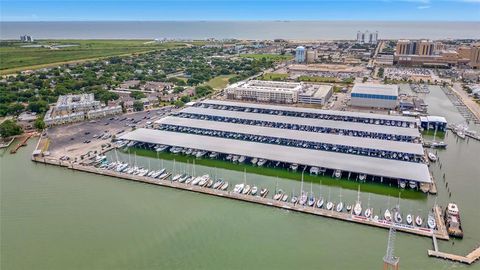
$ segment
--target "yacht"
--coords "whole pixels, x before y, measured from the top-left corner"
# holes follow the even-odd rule
[[[243,163],[246,159],[246,157],[244,156],[240,156],[238,160],[239,163]]]
[[[324,203],[324,199],[322,198],[318,199],[318,200],[316,204],[317,208],[322,208],[322,207]]]
[[[207,184],[210,179],[209,175],[203,175],[201,180],[199,181],[198,185],[203,187],[204,186]]]
[[[251,188],[250,185],[247,184],[247,186],[246,184],[242,192],[244,194],[249,194]]]
[[[262,166],[268,161],[264,159],[259,159],[257,163],[257,165],[261,167]]]
[[[234,190],[232,190],[236,193],[241,193],[243,190],[245,186],[246,185],[242,183],[240,184],[235,185]]]
[[[435,162],[437,161],[437,157],[434,153],[430,152],[428,152],[428,157],[430,161]]]
[[[209,155],[210,158],[216,158],[218,155],[218,153],[216,152],[211,152]]]
[[[190,184],[194,179],[195,181],[196,177],[192,176],[190,177],[185,180],[185,184]]]
[[[229,186],[229,182],[227,181],[219,188],[222,190],[227,190],[227,189]]]
[[[217,189],[223,185],[224,181],[222,179],[218,179],[213,185],[213,189]]]
[[[258,187],[257,186],[253,186],[251,190],[250,194],[254,196],[256,195],[258,191]]]
[[[180,179],[183,175],[181,174],[176,174],[176,175],[172,177],[172,181],[176,181]]]
[[[359,180],[361,181],[365,181],[366,179],[366,174],[359,174]]]
[[[198,183],[202,180],[202,176],[199,176],[197,177],[193,180],[191,182],[192,185],[195,185],[200,184]]]
[[[412,225],[413,221],[413,216],[410,214],[409,213],[406,217],[406,221],[408,225]]]
[[[370,218],[372,214],[372,208],[367,208],[364,213],[364,214],[366,218]]]
[[[254,157],[254,158],[251,159],[251,163],[254,165],[256,165],[256,164],[258,161],[258,159]]]
[[[414,181],[409,181],[409,187],[412,189],[416,189],[417,185],[418,184]]]
[[[226,160],[231,160],[233,156],[234,155],[229,154],[228,156],[227,154]]]
[[[330,202],[327,202],[326,206],[327,210],[332,210],[334,206],[334,204],[333,203],[329,201]]]
[[[232,158],[232,162],[237,162],[238,161],[240,157],[236,155],[235,154]]]
[[[285,202],[288,200],[288,196],[285,192],[285,195],[284,193],[281,199],[284,203]]]
[[[395,211],[394,212],[394,219],[396,223],[402,223],[403,220],[401,215],[399,211],[397,210]]]
[[[296,204],[298,201],[298,197],[292,194],[292,197],[290,201],[291,203]]]
[[[342,212],[343,210],[343,202],[339,202],[336,207],[336,211],[338,212]]]
[[[351,206],[350,204],[346,206],[347,213],[348,211],[349,213],[352,209],[352,204]]]
[[[415,224],[420,227],[421,225],[422,227],[423,221],[423,220],[420,216],[416,216],[415,220]]]
[[[362,210],[361,203],[358,201],[357,201],[353,209],[353,211],[355,215],[360,216],[362,214]]]
[[[386,221],[390,221],[392,220],[391,213],[389,210],[390,209],[386,209],[384,213],[384,218]]]
[[[268,195],[268,190],[266,188],[262,188],[260,192],[260,196],[262,197],[266,197],[267,193]]]
[[[299,201],[299,204],[304,205],[305,205],[308,199],[307,195],[306,193],[302,191]]]
[[[313,207],[314,206],[316,201],[314,196],[313,193],[310,193],[310,195],[308,199],[308,202],[307,202],[309,206]]]
[[[283,190],[279,189],[275,195],[273,197],[274,200],[280,200],[283,196],[284,193]]]
[[[406,185],[406,181],[400,180],[399,182],[399,186],[403,189],[405,189]]]
[[[430,229],[435,229],[436,227],[436,223],[433,213],[431,213],[428,215],[427,224]]]
[[[298,168],[298,164],[291,164],[290,167],[293,171],[296,171]]]
[[[186,174],[182,174],[184,175],[179,179],[178,180],[179,183],[184,183],[190,176]]]

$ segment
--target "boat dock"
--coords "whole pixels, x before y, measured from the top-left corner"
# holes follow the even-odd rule
[[[22,138],[21,142],[16,145],[10,152],[10,154],[15,154],[18,150],[19,148],[27,145],[28,138],[29,139],[34,135],[32,134],[27,134]]]
[[[433,257],[449,260],[466,264],[472,264],[477,260],[480,258],[480,247],[478,247],[471,252],[465,256],[457,255],[449,253],[438,251],[438,246],[436,245],[436,241],[435,237],[433,237],[434,245],[434,250],[428,250],[428,256]]]
[[[11,138],[8,142],[2,143],[0,143],[0,149],[2,148],[6,148],[10,146],[10,145],[15,139],[16,138]]]
[[[432,233],[437,238],[443,240],[450,240],[441,215],[441,211],[439,207],[434,208],[435,216],[438,226],[438,230],[432,230],[428,228],[414,226],[403,224],[395,224],[391,222],[383,220],[375,220],[345,212],[338,212],[331,210],[324,209],[285,202],[275,200],[271,198],[264,198],[260,196],[255,196],[235,193],[231,191],[225,190],[225,191],[181,183],[170,181],[172,180],[162,180],[144,176],[133,175],[114,171],[76,164],[56,159],[45,158],[37,157],[39,158],[32,157],[32,161],[61,166],[74,170],[92,173],[100,175],[108,176],[156,185],[200,193],[214,196],[221,197],[263,205],[270,206],[308,214],[336,219],[380,228],[389,229],[392,225],[399,231],[426,237],[431,237]]]

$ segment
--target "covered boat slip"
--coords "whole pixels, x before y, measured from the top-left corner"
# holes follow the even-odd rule
[[[346,136],[324,133],[320,133],[286,129],[282,129],[267,127],[223,122],[219,122],[195,119],[175,117],[166,117],[156,121],[157,124],[168,125],[181,126],[189,128],[204,129],[215,131],[220,131],[236,133],[271,137],[276,138],[283,138],[289,140],[293,140],[317,143],[327,144],[335,146],[343,146],[349,148],[355,148],[363,150],[374,150],[400,153],[420,157],[424,155],[422,144],[395,141],[381,140],[360,137],[353,139]]]
[[[254,113],[250,112],[233,111],[196,107],[188,107],[179,112],[182,114],[192,114],[202,116],[209,116],[214,119],[223,120],[219,118],[244,119],[250,121],[272,123],[279,123],[292,126],[299,126],[325,128],[327,132],[330,130],[343,130],[346,136],[350,132],[359,132],[373,134],[382,134],[385,136],[398,136],[402,138],[408,138],[413,139],[421,137],[418,129],[393,126],[380,125],[361,123],[363,122],[352,122],[332,120],[305,118],[290,116]]]
[[[431,180],[427,165],[421,163],[417,163],[355,155],[299,148],[292,151],[292,147],[244,141],[197,135],[141,128],[121,136],[120,139],[147,143],[160,144],[185,148],[190,148],[227,154],[241,155],[241,156],[261,158],[274,161],[333,169],[337,169],[348,172],[359,173],[380,177],[385,177],[393,179],[401,179],[425,183],[431,183]]]
[[[316,109],[297,107],[273,105],[262,104],[254,103],[238,102],[218,100],[208,100],[196,104],[194,105],[207,107],[211,105],[218,106],[224,106],[241,109],[245,108],[272,111],[278,111],[288,113],[299,113],[329,116],[334,117],[343,117],[347,121],[356,121],[371,120],[369,119],[375,120],[392,121],[410,124],[411,125],[416,126],[417,122],[416,119],[410,117],[389,115],[378,114],[358,112],[328,110]]]

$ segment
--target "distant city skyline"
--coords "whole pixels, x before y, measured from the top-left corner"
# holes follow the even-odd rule
[[[243,1],[233,0],[219,1],[189,0],[169,1],[159,0],[121,1],[103,0],[88,0],[84,1],[74,0],[63,1],[59,0],[2,0],[1,7],[1,21],[195,21],[199,20],[212,21],[269,20],[355,20],[378,21],[479,21],[480,15],[480,0],[374,0],[362,1],[344,0],[336,1],[308,0],[304,1],[282,0],[262,0],[258,1],[248,0]]]

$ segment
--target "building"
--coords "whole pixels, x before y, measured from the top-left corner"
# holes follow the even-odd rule
[[[369,32],[368,30],[364,32],[359,31],[357,32],[356,43],[362,44],[366,43],[367,44],[376,44],[378,41],[378,31],[374,32]]]
[[[397,107],[398,103],[398,93],[399,89],[398,85],[368,84],[370,83],[356,83],[353,88],[351,94],[351,105],[354,106],[361,107],[378,108],[393,109]]]
[[[332,95],[333,87],[329,85],[310,84],[293,82],[263,81],[254,80],[245,82],[241,82],[230,85],[224,90],[228,99],[246,100],[264,102],[289,104],[296,103],[303,103],[324,105]]]
[[[397,42],[396,49],[395,53],[398,55],[419,55],[423,56],[428,55],[433,55],[435,50],[435,44],[430,40],[398,40]]]
[[[31,112],[22,112],[17,118],[17,123],[25,130],[32,129],[37,118],[37,114],[35,112],[29,113]]]
[[[298,101],[299,103],[310,104],[325,105],[331,97],[333,93],[333,87],[330,85],[309,85],[304,88],[302,92],[298,94]]]
[[[259,159],[265,160],[264,166],[287,168],[292,164],[296,164],[307,173],[315,174],[338,175],[350,179],[361,179],[396,186],[402,182],[409,181],[417,186],[431,183],[431,178],[424,156],[424,151],[415,119],[407,117],[325,110],[214,100],[205,100],[182,110],[175,114],[156,121],[157,129],[139,129],[121,136],[120,139],[145,143],[146,147],[153,147],[159,143],[173,148],[200,150],[215,153],[216,158],[227,160],[233,156],[243,156],[246,162],[255,162]]]
[[[309,63],[314,63],[316,61],[317,57],[317,51],[313,49],[309,49],[311,50],[307,50],[306,55],[306,62]]]
[[[93,94],[80,94],[78,95],[63,95],[59,96],[56,105],[50,108],[45,114],[44,121],[47,126],[51,126],[71,123],[83,121],[87,119],[94,119],[118,114],[122,113],[122,106],[102,106],[100,101],[95,100]]]
[[[298,46],[295,50],[295,62],[298,63],[304,63],[306,60],[306,51],[305,47],[302,46]]]
[[[440,42],[435,43],[430,40],[398,40],[394,56],[394,64],[406,66],[418,66],[449,67],[461,64],[466,64],[470,61],[469,58],[464,58],[468,53],[465,48],[460,49],[460,51],[445,50],[444,44]]]
[[[471,47],[471,51],[469,65],[473,68],[480,68],[480,43],[477,43]]]
[[[24,35],[20,36],[20,41],[23,42],[34,42],[34,40],[31,36],[27,35]]]
[[[444,117],[438,116],[421,116],[420,119],[420,123],[422,128],[426,130],[435,130],[444,132],[447,128],[447,121]]]

